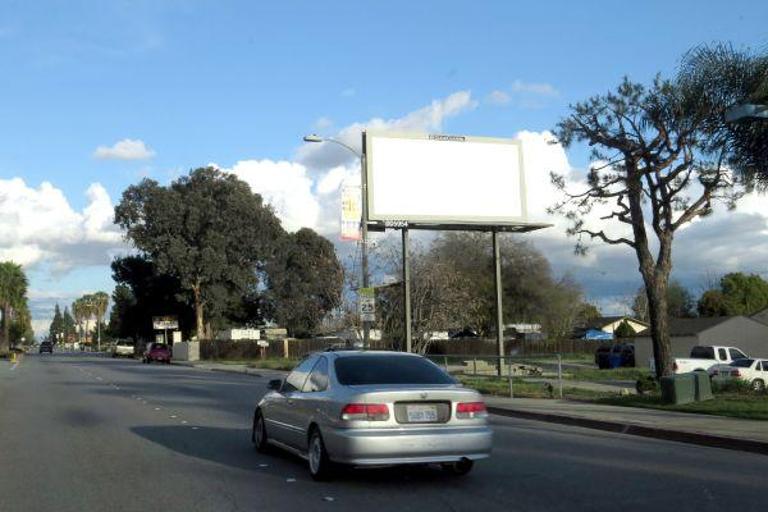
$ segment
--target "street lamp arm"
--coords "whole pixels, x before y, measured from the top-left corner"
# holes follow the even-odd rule
[[[303,140],[306,142],[314,143],[327,142],[331,142],[336,144],[346,149],[352,153],[358,158],[362,159],[362,155],[356,150],[347,144],[337,139],[329,137],[323,137],[313,134],[304,137]]]

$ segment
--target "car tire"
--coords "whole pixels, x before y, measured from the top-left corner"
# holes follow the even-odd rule
[[[268,436],[263,415],[258,408],[254,413],[254,417],[252,429],[252,442],[257,452],[264,453],[268,453],[270,450],[270,445],[268,441]]]
[[[463,476],[469,474],[473,468],[474,462],[470,459],[465,458],[456,462],[443,464],[443,468],[451,474],[457,476]]]
[[[333,474],[334,466],[329,457],[319,428],[315,427],[311,431],[308,440],[307,457],[310,474],[315,481],[324,481],[329,479]]]
[[[766,388],[765,382],[761,379],[756,379],[752,381],[752,388],[754,392],[760,393],[764,392]]]

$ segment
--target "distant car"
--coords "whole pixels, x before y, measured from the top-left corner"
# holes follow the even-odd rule
[[[268,393],[260,400],[254,412],[252,440],[257,450],[266,451],[272,444],[307,459],[311,476],[318,480],[328,477],[336,464],[371,466],[438,463],[454,474],[464,475],[471,470],[475,460],[487,458],[491,452],[492,433],[487,423],[486,407],[480,394],[459,384],[439,366],[420,355],[396,352],[330,351],[308,355],[284,380],[270,380]]]
[[[623,367],[635,367],[635,361],[634,344],[616,343],[614,344],[608,344],[599,346],[595,353],[595,364],[601,369],[605,369]]]
[[[759,392],[764,392],[768,383],[768,360],[747,358],[736,360],[727,366],[719,365],[713,369],[711,373],[713,380],[721,381],[725,381],[733,379],[739,379],[749,383],[754,391]]]
[[[45,341],[40,343],[39,349],[39,353],[41,354],[45,352],[52,354],[53,352],[53,345],[51,342]]]
[[[171,353],[169,348],[167,345],[160,343],[152,343],[148,345],[143,357],[143,362],[148,364],[154,361],[170,364],[171,360]]]
[[[123,356],[126,357],[133,357],[135,353],[135,347],[133,341],[118,341],[115,345],[112,351],[112,357],[114,358]]]

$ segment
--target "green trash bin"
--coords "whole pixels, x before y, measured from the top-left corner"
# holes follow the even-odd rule
[[[709,400],[714,398],[711,385],[711,380],[707,371],[700,371],[702,370],[693,372],[695,379],[695,401],[702,401]]]
[[[662,401],[668,404],[674,404],[679,405],[694,402],[696,399],[696,376],[692,373],[674,375],[662,377],[660,382]]]

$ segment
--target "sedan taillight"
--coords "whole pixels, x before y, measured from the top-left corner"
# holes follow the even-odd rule
[[[341,415],[341,419],[347,421],[359,420],[366,421],[385,421],[389,419],[389,407],[385,404],[366,404],[352,403],[346,405],[342,410]]]
[[[458,403],[456,407],[456,417],[459,419],[482,418],[487,417],[487,410],[484,402],[467,402],[465,403]]]

